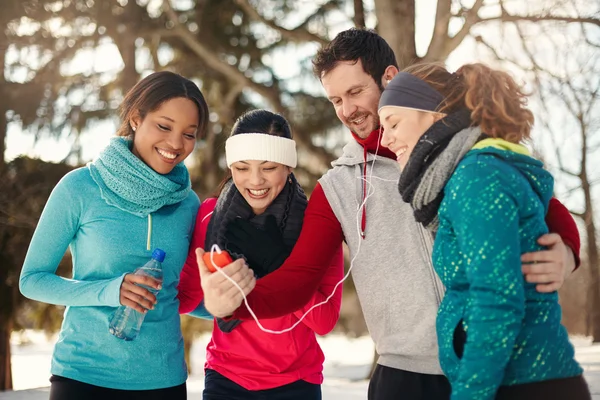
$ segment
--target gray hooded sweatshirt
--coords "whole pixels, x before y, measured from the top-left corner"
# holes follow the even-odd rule
[[[373,193],[366,201],[366,226],[364,239],[360,237],[361,215],[359,208],[363,201],[363,169],[365,164],[363,147],[353,140],[344,147],[342,156],[333,163],[333,168],[319,180],[330,205],[342,227],[346,242],[350,250],[353,278],[369,331],[375,343],[380,365],[413,372],[431,374],[443,374],[439,365],[435,323],[437,311],[444,291],[443,286],[433,269],[431,258],[433,239],[430,233],[414,220],[412,206],[402,201],[397,188],[400,171],[397,161],[367,153],[367,189]]]

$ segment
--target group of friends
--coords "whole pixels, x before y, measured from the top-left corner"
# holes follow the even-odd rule
[[[557,290],[579,264],[579,236],[574,221],[564,206],[553,196],[553,178],[522,144],[529,138],[534,120],[523,91],[507,73],[479,64],[465,64],[452,74],[441,64],[417,64],[401,70],[389,45],[372,30],[348,29],[319,50],[313,61],[314,71],[338,117],[351,133],[342,154],[307,197],[293,173],[298,161],[292,131],[285,117],[260,108],[239,116],[226,143],[227,177],[203,203],[192,190],[185,161],[207,129],[210,114],[204,96],[193,82],[172,72],[156,72],[142,79],[127,94],[120,107],[121,125],[116,135],[96,160],[67,174],[53,190],[34,233],[20,277],[20,292],[30,299],[67,307],[51,364],[50,400],[97,399],[185,400],[187,372],[179,314],[186,314],[215,321],[206,353],[204,399],[321,400],[324,355],[315,336],[330,333],[340,314],[344,273],[343,242],[347,243],[356,291],[379,358],[368,388],[369,400],[590,399],[590,393],[562,322]],[[147,314],[138,338],[126,342],[108,333],[109,318],[121,304]],[[164,249],[163,281],[131,273],[148,260],[154,248]],[[230,254],[235,261],[212,273],[202,257],[216,245]],[[59,277],[55,271],[68,248],[73,258],[72,278]]]

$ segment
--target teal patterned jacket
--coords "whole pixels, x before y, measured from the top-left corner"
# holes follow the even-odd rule
[[[521,272],[520,254],[542,249],[535,241],[548,230],[544,220],[553,189],[553,178],[543,167],[542,163],[530,157],[524,147],[496,139],[486,139],[480,143],[463,158],[445,187],[444,198],[439,210],[440,223],[434,246],[433,259],[435,268],[447,290],[438,314],[437,328],[441,367],[452,384],[452,400],[493,400],[500,386],[526,383],[580,375],[583,371],[574,359],[574,350],[569,341],[566,329],[561,324],[561,312],[557,293],[538,293],[534,285],[526,282]]]

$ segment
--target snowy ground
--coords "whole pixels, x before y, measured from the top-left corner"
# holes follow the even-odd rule
[[[370,338],[350,339],[338,334],[319,339],[326,356],[325,371],[325,382],[323,388],[323,396],[325,400],[365,400],[368,383],[364,378],[369,370],[374,347]],[[12,360],[14,392],[0,393],[0,400],[46,400],[48,396],[49,365],[54,340],[47,340],[42,333],[27,331],[23,337],[15,335],[12,341]],[[591,345],[587,338],[571,338],[576,347],[577,358],[584,368],[585,372],[594,400],[600,400],[600,345]],[[203,336],[195,342],[192,351],[192,366],[195,372],[187,382],[188,391],[190,400],[200,399],[203,386],[202,366],[204,362],[204,352],[208,336]]]
[[[325,372],[325,383],[323,387],[323,393],[324,399],[364,400],[366,396],[368,383],[364,378],[368,374],[373,353],[373,343],[369,337],[351,339],[338,335],[331,335],[318,339],[326,355]],[[50,360],[55,339],[47,340],[43,333],[27,331],[22,339],[17,335],[13,335],[12,346],[12,363],[14,392],[0,392],[0,400],[48,400],[48,393]],[[203,367],[205,359],[205,350],[209,337],[204,335],[194,342],[191,356],[193,373],[187,381],[188,392],[190,400],[200,399],[203,386]],[[21,346],[20,342],[30,342]]]

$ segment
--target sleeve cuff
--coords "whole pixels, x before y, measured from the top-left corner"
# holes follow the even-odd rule
[[[198,306],[192,311],[187,314],[189,315],[198,318],[208,320],[213,320],[213,315],[208,312],[204,306],[204,301],[202,300]]]
[[[571,249],[574,257],[575,265],[573,272],[578,269],[581,263],[581,261],[580,257],[578,253],[575,249],[576,248],[570,240],[565,240],[563,237],[563,242]]]
[[[121,307],[120,298],[120,291],[122,283],[126,274],[124,274],[108,282],[106,287],[103,291],[100,297],[101,302],[105,305],[111,307]]]

